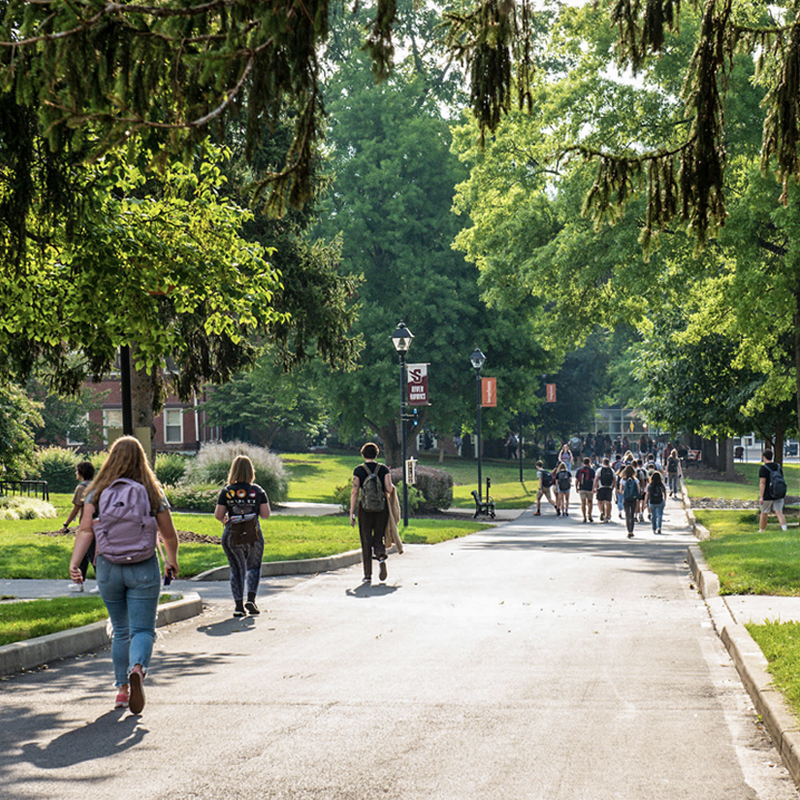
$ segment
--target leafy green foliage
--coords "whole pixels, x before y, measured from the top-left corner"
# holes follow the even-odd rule
[[[453,478],[446,470],[417,465],[416,483],[408,489],[416,489],[422,496],[421,502],[415,507],[422,511],[441,511],[446,510],[452,505],[453,497]],[[402,470],[394,468],[391,472],[393,482],[399,483],[401,487],[398,491],[402,491]]]
[[[187,457],[178,453],[160,453],[156,455],[154,466],[154,471],[160,483],[164,486],[178,484],[184,476],[187,469]]]
[[[173,509],[184,511],[193,511],[203,513],[213,513],[220,491],[220,484],[204,483],[202,484],[190,484],[164,485],[165,496]]]
[[[72,449],[55,446],[50,446],[36,451],[36,467],[33,473],[35,479],[47,481],[49,492],[72,493],[78,482],[76,478],[76,465],[83,458]]]
[[[34,428],[42,424],[39,404],[29,398],[21,388],[12,384],[0,385],[0,473],[3,477],[13,479],[24,478],[34,464]]]
[[[51,503],[31,497],[13,497],[0,497],[0,518],[14,520],[48,519],[55,518],[57,514],[56,509]]]

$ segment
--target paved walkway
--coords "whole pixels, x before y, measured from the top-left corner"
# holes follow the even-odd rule
[[[3,799],[112,797],[116,800],[307,799],[334,800],[417,799],[677,800],[786,800],[799,796],[762,729],[690,577],[684,556],[691,539],[677,506],[670,507],[664,536],[655,536],[643,525],[629,542],[620,523],[593,525],[527,513],[490,531],[434,546],[408,546],[405,555],[391,558],[387,584],[362,585],[359,566],[311,577],[265,580],[261,617],[232,620],[227,597],[210,597],[203,617],[169,626],[160,639],[147,685],[147,705],[142,717],[112,711],[108,652],[54,664],[48,669],[14,676],[0,684],[0,783]]]

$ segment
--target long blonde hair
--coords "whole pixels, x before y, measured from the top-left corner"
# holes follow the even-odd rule
[[[227,480],[227,484],[243,483],[252,484],[255,480],[255,471],[251,459],[245,455],[239,455],[233,461],[228,474]]]
[[[101,492],[119,478],[128,478],[141,484],[146,488],[151,504],[151,508],[154,512],[161,503],[162,490],[159,482],[149,465],[143,447],[137,439],[131,436],[122,436],[113,443],[106,460],[90,488],[94,495],[94,505],[98,508]]]

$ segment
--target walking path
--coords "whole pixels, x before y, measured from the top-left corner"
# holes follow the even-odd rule
[[[574,520],[526,514],[490,530],[434,546],[408,545],[405,555],[390,558],[387,584],[363,585],[359,565],[315,576],[264,580],[261,617],[232,620],[225,587],[192,584],[209,604],[201,617],[164,628],[147,683],[147,705],[141,717],[111,710],[110,662],[107,650],[11,677],[0,684],[0,783],[4,800],[106,796],[121,800],[208,800],[221,798],[461,800],[511,798],[583,800],[703,798],[707,800],[785,800],[799,796],[758,720],[685,562],[687,547],[693,540],[678,506],[671,503],[662,537],[641,525],[628,541],[622,523],[583,525]]]

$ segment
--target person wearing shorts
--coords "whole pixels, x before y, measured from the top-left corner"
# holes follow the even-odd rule
[[[770,478],[772,471],[781,470],[781,466],[773,461],[773,451],[765,450],[762,456],[762,465],[759,470],[759,501],[760,509],[759,532],[766,532],[768,515],[774,512],[783,530],[787,530],[786,520],[783,512],[784,498],[773,498],[770,487]]]
[[[536,510],[533,514],[537,516],[541,515],[541,501],[544,496],[556,510],[556,504],[552,496],[552,478],[549,472],[544,469],[542,460],[536,462],[538,485],[536,503]]]
[[[594,494],[595,475],[595,471],[590,465],[590,461],[589,457],[584,457],[582,467],[577,471],[575,479],[581,502],[581,509],[584,523],[593,521],[592,515]]]
[[[612,510],[612,503],[615,481],[615,476],[613,470],[610,465],[610,461],[607,457],[602,460],[602,466],[596,471],[594,488],[600,515],[600,521],[606,523],[610,522]]]

